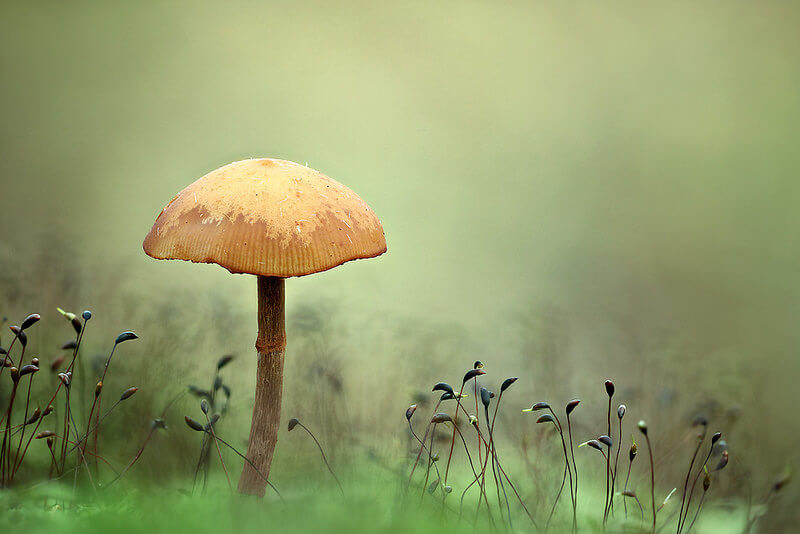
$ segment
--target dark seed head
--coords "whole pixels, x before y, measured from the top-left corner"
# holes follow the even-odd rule
[[[31,364],[37,367],[39,366],[40,361],[38,357],[35,357],[31,359]]]
[[[626,412],[626,407],[624,404],[620,404],[617,411],[618,420],[622,420]]]
[[[122,401],[126,400],[132,396],[138,391],[138,387],[131,387],[127,389],[126,389],[121,396],[120,401]]]
[[[542,423],[555,422],[553,416],[550,414],[543,414],[537,418],[536,423]]]
[[[22,331],[22,330],[19,326],[15,325],[10,325],[9,328],[13,334],[14,332],[15,336],[18,336]]]
[[[213,387],[214,391],[218,390],[222,387],[223,383],[222,379],[220,376],[216,376],[214,379]]]
[[[196,431],[202,432],[204,431],[204,427],[200,423],[189,416],[187,416],[189,415],[185,416],[185,421],[188,426],[192,429]]]
[[[38,314],[34,313],[25,318],[22,323],[20,327],[21,330],[25,330],[33,325],[38,322],[42,317]]]
[[[474,364],[473,369],[482,369],[484,366],[482,362],[480,361],[475,361]]]
[[[29,364],[24,366],[19,370],[20,377],[24,376],[28,374],[35,373],[39,371],[39,367],[33,364]]]
[[[411,421],[410,420],[412,417],[417,408],[417,404],[413,404],[407,408],[405,415],[407,420]]]
[[[200,403],[201,410],[204,414],[208,414],[209,409],[209,405],[206,399],[202,399]]]
[[[720,439],[722,435],[721,432],[717,432],[712,436],[711,440],[712,446]]]
[[[45,409],[42,414],[42,418],[48,415],[53,412],[53,407],[52,405],[48,405]]]
[[[722,456],[719,461],[715,469],[716,470],[718,471],[722,469],[728,464],[729,458],[729,454],[727,450],[723,451]]]
[[[465,374],[465,375],[462,382],[462,385],[466,383],[468,381],[481,375],[485,375],[486,374],[484,370],[478,369],[473,369],[469,371]]]
[[[217,365],[217,370],[220,370],[227,365],[234,359],[234,355],[224,355],[218,360]]]
[[[61,345],[61,350],[71,350],[75,349],[77,345],[76,340],[71,340]]]
[[[299,423],[299,420],[296,418],[292,418],[288,423],[288,431],[292,431]]]
[[[25,425],[29,425],[37,421],[41,415],[41,411],[40,408],[36,408],[34,412],[25,423]]]
[[[231,390],[230,387],[224,384],[221,386],[226,398],[230,398],[231,394]]]
[[[448,414],[439,412],[432,417],[431,422],[434,424],[438,424],[452,421],[452,419]]]
[[[578,399],[574,399],[570,401],[569,401],[566,406],[566,412],[568,415],[572,413],[576,407],[582,402]]]
[[[709,474],[705,472],[703,482],[703,490],[704,492],[708,491],[709,488],[711,484],[711,480]]]
[[[635,442],[633,442],[629,452],[629,461],[633,461],[636,456],[638,452],[638,448]]]
[[[602,451],[602,444],[597,440],[590,440],[586,442],[586,445],[599,451]]]
[[[19,370],[16,366],[12,366],[9,370],[10,371],[12,380],[15,384],[19,382],[20,378],[20,374]]]
[[[103,383],[102,381],[98,381],[96,385],[95,392],[95,397],[98,397],[101,393],[103,387]]]
[[[7,355],[7,350],[3,347],[0,346],[0,355]]]
[[[489,409],[488,408],[490,404],[492,396],[490,391],[484,387],[480,387],[480,393],[481,401],[485,408]]]
[[[92,313],[90,310],[86,310],[82,312],[82,316],[85,322],[91,319],[92,317]]]
[[[501,388],[501,393],[505,391],[506,390],[518,380],[518,377],[511,377],[509,378],[508,378],[502,383]]]
[[[611,437],[607,435],[602,435],[597,438],[597,442],[598,441],[605,445],[610,449],[613,445],[613,442]]]
[[[130,331],[127,331],[122,333],[116,338],[115,343],[115,344],[119,344],[126,341],[138,339],[138,337],[134,332]]]
[[[71,320],[71,324],[76,334],[80,334],[82,329],[82,325],[79,319],[78,318],[73,316]]]
[[[46,441],[48,448],[52,449],[54,442],[54,438],[51,436],[46,439]]]
[[[446,393],[454,394],[453,388],[448,384],[443,382],[440,382],[433,386],[432,391],[442,391]]]
[[[24,331],[20,331],[17,337],[24,348],[25,346],[26,348],[28,340],[27,335]]]
[[[606,380],[604,384],[605,384],[605,388],[608,396],[609,396],[609,398],[613,397],[613,396],[615,392],[615,387],[614,383],[610,380]]]
[[[628,489],[629,490],[624,490],[621,494],[626,497],[632,498],[636,498],[636,494],[634,490]]]
[[[51,431],[47,430],[49,431],[45,431],[41,432],[35,436],[35,439],[42,439],[51,437],[56,436],[55,432]]]

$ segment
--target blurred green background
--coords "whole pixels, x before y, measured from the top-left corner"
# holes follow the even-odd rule
[[[484,360],[494,380],[521,375],[519,407],[541,398],[602,400],[602,380],[611,376],[640,408],[635,416],[683,425],[700,409],[738,418],[740,455],[750,458],[753,477],[766,479],[798,458],[797,402],[800,196],[798,134],[800,119],[800,40],[797,5],[788,2],[558,3],[542,2],[4,2],[0,8],[0,228],[0,312],[15,318],[35,310],[54,319],[54,306],[95,311],[97,329],[109,334],[131,327],[143,338],[138,363],[121,364],[131,378],[166,389],[207,377],[217,356],[229,352],[241,357],[231,379],[239,388],[236,434],[243,443],[249,416],[255,330],[255,280],[214,267],[152,260],[143,254],[140,243],[159,211],[180,189],[209,171],[234,160],[267,155],[306,163],[355,190],[384,221],[388,254],[287,283],[289,330],[285,413],[326,420],[307,395],[327,380],[344,406],[342,421],[396,441],[402,439],[402,412],[415,395],[442,378],[455,382],[475,359]],[[326,349],[310,349],[303,330],[310,324],[324,335]],[[321,430],[332,441],[336,428]]]

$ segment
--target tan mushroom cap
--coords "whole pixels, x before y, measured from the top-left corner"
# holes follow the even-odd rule
[[[181,191],[161,212],[143,243],[144,252],[157,259],[176,259],[205,263],[216,263],[231,272],[280,277],[301,276],[330,269],[351,260],[378,256],[387,250],[381,222],[366,203],[347,187],[315,170],[292,162],[274,159],[250,159],[229,164],[207,174]]]

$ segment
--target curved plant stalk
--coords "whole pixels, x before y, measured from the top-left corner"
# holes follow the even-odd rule
[[[681,504],[678,517],[678,532],[680,532],[684,514],[684,507],[686,503],[687,493],[689,485],[689,480],[696,460],[703,443],[704,436],[700,435],[689,465],[686,475],[684,483]]]
[[[341,483],[332,468],[319,441],[309,429],[297,419],[292,419],[289,423],[289,431],[293,428],[293,422],[305,430],[312,438],[316,444],[322,456],[324,462],[327,468],[339,487],[341,493],[344,497],[344,491]],[[416,437],[412,427],[412,433]],[[410,419],[409,421],[409,426],[411,426]]]
[[[410,473],[406,486],[406,493],[410,486],[413,475],[421,457],[422,451],[423,453],[423,448],[420,448],[414,464]],[[432,423],[429,421],[422,439],[423,444],[426,439],[427,439]],[[442,400],[440,398],[433,410],[433,414],[437,413]]]

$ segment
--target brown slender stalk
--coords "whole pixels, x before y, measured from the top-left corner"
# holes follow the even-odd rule
[[[152,436],[158,428],[164,428],[163,419],[171,407],[181,398],[186,394],[186,390],[183,390],[172,398],[172,400],[165,406],[158,419],[155,419],[151,422],[150,429],[143,443],[130,463],[110,482],[106,485],[108,486],[120,479],[139,459],[142,455]]]
[[[627,471],[623,493],[627,491],[632,465],[633,458],[630,458],[629,463],[629,465]],[[623,498],[623,502],[625,510],[625,516],[627,520],[627,507],[626,502]]]
[[[414,431],[412,426],[410,420],[408,421],[411,432],[415,439],[419,442],[421,447],[421,451],[425,450],[425,451],[429,450],[422,439],[419,438],[415,431]],[[441,478],[438,472],[438,467],[434,462],[434,466],[437,471],[437,475],[439,475],[440,480]]]
[[[687,495],[687,491],[689,484],[689,479],[690,479],[694,464],[696,460],[703,443],[703,436],[700,435],[689,465],[686,475],[683,490],[681,504],[678,519],[677,533],[681,531],[681,527],[683,520],[684,511]],[[687,514],[688,510],[686,510]]]
[[[426,429],[421,441],[423,445],[420,449],[418,453],[407,482],[406,491],[408,491],[415,470],[419,462],[422,453],[424,448],[424,443],[428,436],[432,423],[429,421],[427,424]],[[442,401],[440,398],[433,410],[433,414],[437,413],[440,405]]]
[[[317,439],[311,431],[304,425],[298,421],[298,426],[302,427],[312,438],[316,444],[322,456],[324,462],[329,471],[336,482],[343,496],[344,495],[344,491],[342,486],[338,478],[332,468],[329,462],[321,445]],[[410,420],[409,423],[410,426]],[[412,431],[413,434],[413,428]]]
[[[656,530],[656,517],[655,498],[654,493],[655,489],[654,472],[654,464],[653,457],[652,448],[648,433],[645,431],[645,436],[648,448],[648,452],[650,463],[651,485],[651,494],[652,516],[652,527],[651,532],[654,534]]]
[[[568,438],[569,442],[571,459],[574,472],[574,489],[572,497],[573,513],[573,531],[577,532],[577,514],[578,482],[578,473],[577,466],[575,461],[573,440],[571,428],[570,411],[569,409],[566,414],[566,418],[568,427]]]
[[[616,493],[615,489],[616,487],[616,479],[618,475],[618,465],[620,453],[622,445],[623,436],[622,421],[623,417],[618,417],[618,422],[619,424],[618,428],[619,432],[617,440],[617,450],[615,459],[614,466],[612,473],[611,490],[611,509],[613,514],[613,500]]]
[[[428,447],[428,461],[427,465],[425,481],[422,488],[421,499],[424,498],[425,491],[427,490],[430,472],[431,465],[434,464],[432,451],[437,424],[434,423],[432,429],[431,434],[430,443]],[[437,475],[439,475],[438,466],[436,466]],[[439,476],[439,480],[441,481],[441,476]]]
[[[606,479],[606,502],[604,511],[603,522],[604,527],[606,525],[610,508],[611,496],[610,492],[611,484],[611,468],[610,459],[611,451],[609,448],[609,453],[606,457],[607,464]],[[611,421],[612,399],[612,395],[609,395],[607,415],[607,435],[611,437]]]
[[[468,491],[474,484],[479,483],[480,494],[479,499],[478,506],[480,506],[481,501],[485,495],[484,490],[485,473],[488,465],[489,455],[487,454],[483,461],[480,474],[475,477],[465,488],[462,493],[460,501],[460,508],[459,517],[461,517],[463,508],[463,503],[465,496]],[[475,428],[479,440],[486,443],[481,433],[477,421],[471,425]]]
[[[127,473],[127,472],[139,459],[142,455],[148,443],[158,427],[156,424],[151,424],[151,428],[146,437],[144,441],[131,461],[116,477],[109,482],[106,486],[107,487],[114,483]]]
[[[424,441],[419,439],[419,438],[416,434],[412,428],[412,433],[421,444],[423,450],[430,451],[429,447],[425,445]],[[433,466],[437,474],[438,479],[441,480],[441,475],[438,468],[437,462],[433,462]],[[426,482],[423,486],[423,493],[427,485],[427,480],[426,478]]]
[[[95,394],[87,420],[86,436],[89,436],[89,430],[92,424],[92,419],[96,408],[99,412],[99,405],[101,401],[102,393],[102,389]],[[99,382],[101,383],[105,383],[105,378],[112,358],[119,343],[115,342],[105,364],[104,369]],[[99,423],[97,423],[95,430],[95,452],[96,454],[97,436]],[[83,449],[84,453],[88,442],[88,437],[85,444],[84,442]]]
[[[688,494],[687,498],[686,509],[690,507],[693,496],[696,486],[701,474],[704,473],[708,462],[714,449],[714,445],[717,441],[712,437],[712,443],[702,465],[698,469]],[[682,531],[683,525],[679,523],[678,527],[680,533]],[[684,524],[686,519],[684,516]]]
[[[233,489],[231,482],[229,473],[227,468],[225,465],[217,439],[217,437],[215,433],[214,426],[209,418],[207,413],[204,413],[206,419],[209,432],[213,439],[216,448],[218,452],[218,456],[222,467],[225,474],[228,485],[231,492]]]
[[[567,451],[566,443],[563,432],[562,426],[559,419],[551,407],[547,407],[554,419],[554,424],[559,434],[561,440],[563,452],[565,457],[565,467],[561,485],[559,491],[551,509],[545,528],[547,532],[548,527],[561,496],[566,482],[567,476],[569,476],[570,488],[570,495],[573,496],[573,483],[571,469],[569,459],[569,455]]]
[[[479,418],[478,392],[477,376],[473,381],[473,387],[475,399],[475,417]],[[478,465],[481,465],[482,459],[482,455],[481,442],[480,438],[477,438],[478,460]],[[488,415],[487,413],[487,427],[489,426]]]
[[[22,426],[20,437],[12,465],[15,466],[18,460],[25,434],[26,424],[28,420],[28,413],[30,402],[30,398],[33,379],[36,372],[30,374],[27,391],[26,401]]]
[[[490,441],[490,446],[487,450],[487,457],[490,453],[492,456],[492,467],[496,482],[497,484],[497,478],[495,466],[498,460],[497,457],[496,447],[493,439],[494,433],[493,431],[499,406],[503,395],[503,391],[501,391],[495,404],[495,411],[490,425],[489,421],[488,406],[485,407],[485,414],[489,431]],[[499,485],[502,491],[506,505],[507,513],[509,524],[509,528],[513,529],[513,524],[511,516],[509,501],[503,482],[502,475],[499,479]]]
[[[241,493],[263,496],[265,489],[278,436],[282,395],[284,358],[286,345],[285,322],[285,286],[283,278],[262,276],[257,276],[258,296],[258,336],[256,342],[258,358],[254,405],[247,451],[248,462],[244,466],[239,480],[238,489]]]
[[[450,468],[453,451],[454,450],[456,431],[454,430],[452,436],[451,446],[449,451],[447,464],[446,466],[444,484],[446,485]],[[454,428],[458,421],[458,412],[461,405],[461,395],[462,397],[465,382],[463,381],[458,395],[456,398],[457,405],[454,420]]]
[[[10,463],[11,459],[10,446],[11,442],[10,429],[14,403],[18,387],[19,378],[18,377],[14,379],[8,407],[5,415],[6,431],[3,440],[0,455],[0,465],[2,469],[2,473],[0,479],[3,483],[8,483],[13,477],[12,467]],[[13,373],[18,373],[17,368],[12,368],[12,377],[16,376]]]

